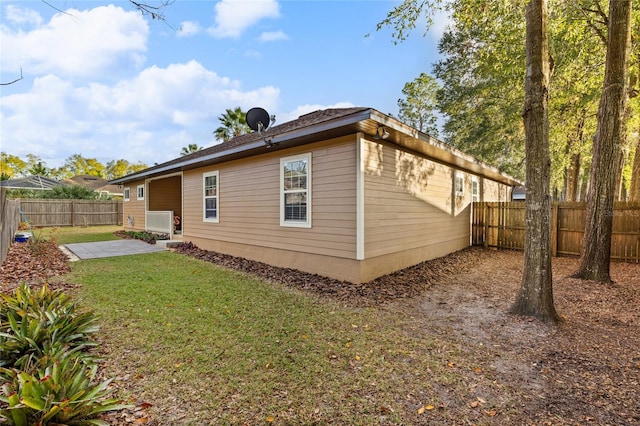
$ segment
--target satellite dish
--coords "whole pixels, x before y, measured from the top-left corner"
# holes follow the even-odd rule
[[[246,114],[245,120],[248,126],[253,130],[258,132],[258,133],[263,139],[268,149],[272,146],[272,137],[268,137],[264,134],[262,132],[267,130],[270,124],[275,121],[275,116],[270,116],[268,112],[262,108],[256,107],[249,110]]]
[[[267,129],[271,122],[270,117],[267,111],[262,108],[257,107],[249,110],[246,114],[246,123],[252,130],[260,132]]]

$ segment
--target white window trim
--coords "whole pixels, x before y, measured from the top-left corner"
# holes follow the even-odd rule
[[[144,200],[145,198],[145,185],[143,184],[137,186],[136,194],[137,200]],[[140,191],[142,188],[142,197],[140,197]]]
[[[123,190],[123,197],[124,201],[130,201],[130,187],[124,187]]]
[[[461,172],[455,172],[454,179],[454,191],[456,196],[463,196],[465,193],[464,187],[465,185],[464,178],[464,174]],[[458,182],[459,178],[461,181],[461,188],[459,191],[458,186]]]
[[[203,173],[202,177],[202,181],[203,185],[202,188],[203,210],[202,212],[203,222],[215,223],[219,223],[220,213],[220,180],[219,171],[215,171]],[[206,177],[216,176],[216,196],[205,197],[205,193]],[[207,198],[216,198],[216,218],[206,218],[206,202]]]
[[[312,174],[312,157],[311,153],[307,153],[303,154],[280,158],[280,226],[287,227],[312,228],[312,225]],[[303,160],[307,161],[307,186],[306,190],[307,198],[307,216],[305,221],[299,221],[285,220],[285,211],[284,204],[285,200],[284,181],[284,165],[288,162],[297,161],[299,160]]]

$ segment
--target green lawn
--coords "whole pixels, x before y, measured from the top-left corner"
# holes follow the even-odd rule
[[[103,226],[81,227],[66,227],[44,228],[38,228],[34,229],[34,238],[53,239],[60,244],[65,244],[114,240],[120,239],[113,234],[115,231],[122,230],[122,226],[108,225]]]
[[[380,308],[355,308],[265,282],[248,275],[222,269],[212,264],[169,252],[72,262],[72,272],[63,280],[83,284],[79,295],[85,304],[101,316],[101,350],[105,357],[105,375],[122,379],[122,395],[152,403],[152,411],[163,424],[197,425],[208,424],[327,424],[412,424],[426,421],[425,407],[439,406],[443,388],[463,386],[451,366],[461,362],[455,346],[429,339],[426,333],[413,331],[411,316]]]

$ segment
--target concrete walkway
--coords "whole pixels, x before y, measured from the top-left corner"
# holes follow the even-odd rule
[[[97,242],[79,243],[66,244],[60,247],[70,258],[70,260],[79,260],[120,256],[135,254],[140,254],[164,251],[168,250],[162,245],[155,245],[149,244],[143,241],[133,239],[131,240],[118,240]]]

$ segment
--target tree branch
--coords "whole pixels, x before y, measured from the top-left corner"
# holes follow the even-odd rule
[[[0,86],[4,86],[13,84],[23,79],[24,77],[23,78],[22,67],[20,70],[20,77],[10,82],[4,83],[0,83]]]

